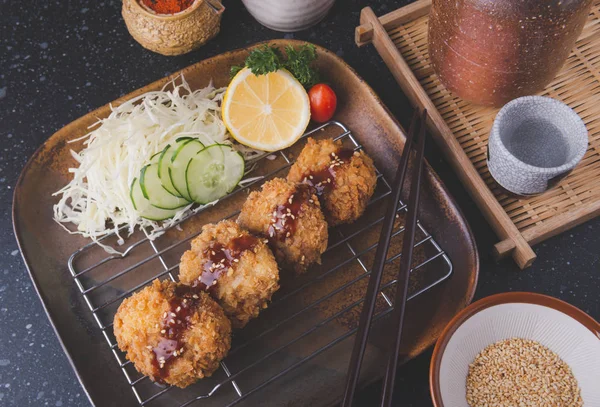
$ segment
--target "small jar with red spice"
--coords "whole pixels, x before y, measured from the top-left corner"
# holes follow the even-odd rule
[[[150,10],[158,14],[175,14],[183,11],[190,7],[194,2],[194,0],[141,0],[141,4],[148,8]]]
[[[224,9],[219,0],[123,0],[122,14],[129,32],[142,46],[152,51],[165,55],[180,55],[191,51],[199,47],[219,33],[221,16]]]

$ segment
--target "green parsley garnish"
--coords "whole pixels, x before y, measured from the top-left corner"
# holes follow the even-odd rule
[[[230,73],[233,78],[245,65],[256,75],[262,75],[282,69],[286,69],[292,73],[304,87],[308,88],[319,82],[319,77],[318,72],[310,65],[317,57],[316,49],[314,45],[308,44],[300,46],[296,49],[290,45],[285,48],[287,59],[277,47],[266,44],[258,48],[254,49],[246,59],[244,66],[233,66],[232,65]]]
[[[293,46],[286,46],[286,53],[288,58],[284,67],[288,69],[307,89],[319,82],[318,72],[310,65],[317,57],[316,48],[312,45],[307,44],[299,47],[296,51]]]

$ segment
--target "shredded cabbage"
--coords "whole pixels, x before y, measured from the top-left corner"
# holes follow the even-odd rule
[[[233,143],[221,119],[220,106],[225,88],[216,89],[212,84],[202,89],[192,91],[184,77],[180,76],[167,84],[161,91],[152,91],[134,98],[114,108],[109,116],[90,126],[91,133],[69,142],[85,140],[83,150],[70,152],[80,166],[68,170],[74,177],[66,186],[53,194],[61,199],[54,206],[54,219],[68,232],[89,238],[100,245],[109,253],[121,254],[118,250],[98,241],[103,237],[113,233],[117,235],[119,245],[124,243],[123,231],[129,236],[140,226],[151,240],[162,234],[164,229],[176,224],[192,212],[192,205],[184,206],[173,218],[160,223],[141,218],[135,209],[130,198],[130,186],[151,157],[182,136],[196,137],[205,145],[220,143],[232,145],[248,160],[258,157],[261,152]],[[75,224],[76,229],[66,228],[67,223]]]

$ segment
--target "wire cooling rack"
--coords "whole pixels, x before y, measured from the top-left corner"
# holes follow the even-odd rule
[[[73,252],[68,262],[68,267],[87,305],[140,405],[186,406],[201,400],[200,405],[235,405],[339,344],[354,334],[378,238],[387,196],[392,192],[387,180],[377,170],[377,188],[364,216],[353,224],[330,229],[329,245],[320,266],[313,267],[307,274],[297,277],[281,272],[281,288],[275,295],[268,309],[241,331],[235,332],[230,352],[215,375],[185,389],[154,384],[149,378],[138,373],[117,346],[112,327],[114,315],[122,300],[151,283],[155,278],[177,280],[179,259],[203,224],[237,216],[247,192],[258,187],[267,179],[277,176],[284,176],[302,147],[303,141],[289,149],[257,158],[251,165],[246,178],[258,178],[239,187],[213,207],[203,207],[168,229],[158,238],[150,240],[145,233],[136,233],[128,238],[128,245],[119,247],[123,255],[109,255],[93,242]],[[449,257],[419,222],[411,278],[409,299],[416,297],[449,277],[453,270]],[[394,286],[404,228],[402,221],[407,207],[402,201],[397,213],[393,239],[389,252],[375,320],[379,320],[391,311]],[[363,149],[349,130],[340,122],[329,122],[307,133],[303,137],[331,137],[342,141],[345,146],[358,150]],[[103,238],[103,243],[117,245],[117,236],[111,235]]]

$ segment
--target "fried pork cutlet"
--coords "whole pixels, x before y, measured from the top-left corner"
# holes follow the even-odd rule
[[[328,235],[327,224],[320,207],[318,199],[310,187],[290,182],[280,178],[276,178],[263,184],[261,192],[255,191],[250,194],[244,204],[237,221],[240,225],[256,235],[266,237],[280,265],[291,268],[299,273],[306,271],[307,267],[314,263],[320,263],[321,255],[327,247]]]
[[[362,151],[343,148],[341,142],[328,139],[317,141],[309,137],[307,144],[290,170],[287,179],[292,182],[303,183],[313,186],[322,203],[323,211],[328,222],[332,226],[344,223],[352,223],[364,213],[368,202],[374,193],[376,184],[376,174],[372,159]]]
[[[251,319],[257,317],[261,309],[266,307],[273,294],[279,287],[279,270],[274,257],[264,238],[257,238],[239,227],[235,222],[227,220],[216,224],[209,224],[204,226],[201,234],[192,241],[190,249],[181,257],[179,278],[181,283],[206,289],[213,298],[220,304],[231,321],[234,328],[241,328]]]
[[[174,385],[182,388],[194,383],[197,379],[211,376],[230,349],[231,337],[231,324],[220,306],[204,292],[171,282],[155,280],[152,285],[124,300],[120,306],[114,318],[114,333],[119,347],[140,373],[147,375],[154,381]]]

